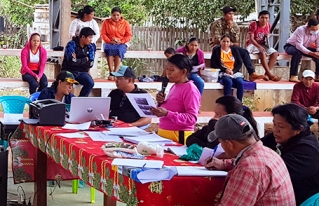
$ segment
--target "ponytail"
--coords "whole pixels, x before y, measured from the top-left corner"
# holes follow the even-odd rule
[[[259,140],[259,135],[257,125],[257,123],[253,116],[252,112],[249,108],[244,105],[243,106],[243,111],[244,111],[242,115],[242,116],[246,118],[253,128]]]

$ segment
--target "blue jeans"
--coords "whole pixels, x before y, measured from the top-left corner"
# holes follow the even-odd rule
[[[316,69],[316,75],[319,75],[319,59],[314,58],[312,56],[303,53],[294,46],[289,44],[286,44],[284,47],[286,53],[293,56],[292,57],[290,63],[290,75],[298,76],[298,70],[299,64],[301,60],[302,56],[305,56],[313,58],[313,62],[314,61],[315,61]],[[316,50],[317,49],[311,48],[306,48],[309,50],[315,52]]]
[[[189,75],[189,79],[193,81],[195,85],[198,89],[201,95],[202,95],[202,94],[204,90],[204,84],[205,84],[203,79],[196,73],[190,73]]]
[[[24,75],[22,75],[22,80],[26,82],[28,82],[29,86],[29,91],[30,95],[36,92],[36,91],[40,92],[41,91],[48,86],[48,82],[47,78],[45,74],[43,74],[39,82],[36,81],[36,78],[31,75],[27,73]],[[35,72],[36,74],[38,73],[36,72]],[[38,87],[38,91],[37,89]]]
[[[244,93],[244,82],[243,78],[236,78],[236,79],[228,77],[223,77],[222,76],[221,81],[224,86],[224,95],[226,96],[230,96],[232,95],[231,92],[232,87],[237,89],[237,98],[241,101],[242,101]]]
[[[88,97],[91,92],[94,86],[94,81],[88,72],[75,72],[69,71],[74,74],[75,80],[79,82],[79,84],[83,85],[83,86],[79,95],[81,97]]]

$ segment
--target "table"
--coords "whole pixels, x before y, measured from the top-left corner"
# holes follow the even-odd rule
[[[123,202],[130,206],[137,205],[146,206],[181,205],[185,206],[198,205],[214,205],[215,196],[223,189],[224,177],[187,177],[175,176],[169,181],[161,181],[143,184],[134,181],[126,176],[119,174],[116,167],[111,167],[112,158],[108,158],[103,152],[101,148],[104,142],[94,142],[89,138],[85,138],[69,139],[57,134],[67,132],[75,132],[70,130],[65,130],[60,127],[44,126],[37,126],[20,124],[18,128],[13,135],[12,139],[20,137],[24,137],[28,138],[36,149],[36,159],[34,160],[35,180],[35,198],[34,205],[42,206],[46,205],[47,200],[46,189],[46,178],[47,168],[46,166],[47,156],[51,157],[55,162],[71,172],[75,176],[81,179],[87,184],[104,193],[104,205],[115,205],[116,200]],[[193,165],[193,163],[180,160],[174,154],[164,154],[164,164],[169,166],[180,165]],[[161,159],[154,156],[150,156],[146,159]],[[20,153],[25,155],[25,152]]]

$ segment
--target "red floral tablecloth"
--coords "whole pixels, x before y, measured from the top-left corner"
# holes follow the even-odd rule
[[[215,196],[222,190],[224,177],[187,177],[175,176],[169,181],[161,181],[143,184],[136,182],[124,175],[117,173],[117,167],[111,167],[112,158],[107,157],[101,148],[104,142],[94,142],[89,137],[85,138],[65,138],[58,135],[59,133],[74,132],[74,130],[65,130],[60,127],[44,126],[36,126],[21,124],[12,137],[12,141],[23,141],[19,143],[28,144],[28,139],[33,146],[46,153],[53,161],[54,167],[59,168],[57,165],[61,166],[61,170],[70,172],[71,176],[81,179],[89,185],[102,192],[125,203],[129,206],[137,205],[154,206],[167,206],[172,205],[177,206],[210,205],[214,205]],[[17,176],[23,177],[27,181],[32,181],[33,169],[33,159],[29,158],[32,152],[19,149],[13,150],[16,153],[13,162],[13,170],[19,173]],[[195,165],[192,163],[180,160],[173,154],[166,153],[163,158],[164,164],[167,166]],[[161,159],[154,156],[150,156],[145,159]]]

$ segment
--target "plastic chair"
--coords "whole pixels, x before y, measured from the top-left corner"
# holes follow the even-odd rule
[[[72,193],[76,194],[78,193],[79,183],[80,180],[72,180]],[[90,192],[91,202],[91,203],[95,203],[95,190],[92,186]]]
[[[32,94],[31,94],[29,98],[32,102],[38,100],[38,98],[41,92],[36,92]]]
[[[31,100],[23,96],[1,96],[0,99],[0,103],[3,109],[4,113],[18,114],[22,114],[24,110],[25,104],[28,104],[28,106],[31,102]]]

